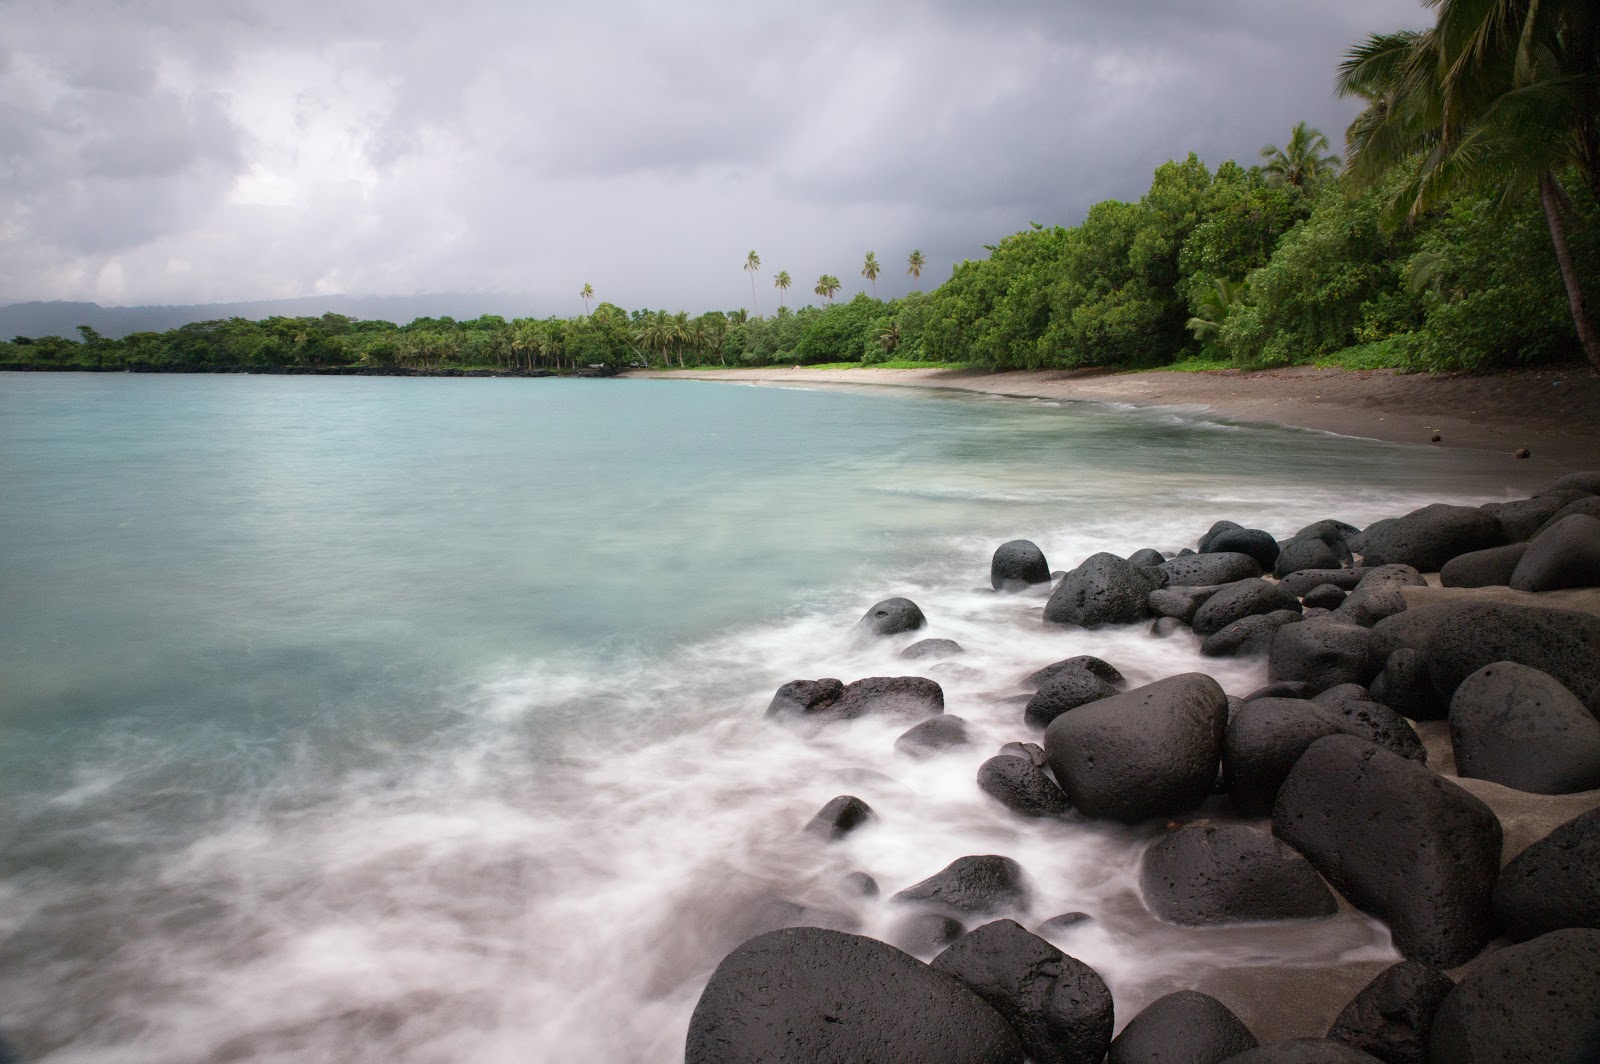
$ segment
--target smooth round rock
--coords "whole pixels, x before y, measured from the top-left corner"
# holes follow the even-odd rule
[[[895,894],[892,900],[903,903],[914,903],[933,910],[978,915],[1025,910],[1031,897],[1031,890],[1021,866],[1009,858],[993,855],[961,857],[934,875]]]
[[[936,659],[946,658],[963,653],[963,648],[953,640],[938,638],[922,639],[912,644],[901,651],[899,658],[911,660]]]
[[[1182,990],[1157,999],[1133,1018],[1111,1044],[1106,1064],[1216,1064],[1260,1044],[1246,1025],[1230,1010],[1213,996],[1191,990]]]
[[[1348,623],[1369,628],[1383,619],[1406,610],[1408,605],[1403,592],[1405,587],[1426,585],[1426,581],[1416,569],[1407,565],[1389,564],[1370,568],[1336,611],[1339,619]]]
[[[1578,499],[1564,506],[1535,531],[1531,539],[1539,539],[1552,527],[1565,518],[1577,514],[1600,518],[1600,497],[1590,496]]]
[[[1568,928],[1490,953],[1471,966],[1437,1012],[1429,1038],[1429,1064],[1474,1064],[1505,1061],[1575,1064],[1600,1060],[1600,931]]]
[[[1206,926],[1248,922],[1307,919],[1329,916],[1338,911],[1334,896],[1306,858],[1271,834],[1241,825],[1197,826],[1172,829],[1145,850],[1141,863],[1140,884],[1146,906],[1164,921],[1187,926]]]
[[[1113,666],[1101,659],[1090,655],[1078,655],[1049,665],[1036,671],[1021,681],[1021,686],[1038,688],[1058,673],[1078,669],[1084,669],[1108,683],[1117,686],[1122,686],[1127,682],[1122,674]]]
[[[1377,1058],[1339,1042],[1322,1039],[1302,1038],[1272,1043],[1228,1058],[1224,1064],[1384,1064]]]
[[[1154,616],[1177,619],[1187,624],[1204,603],[1221,588],[1215,586],[1195,587],[1170,586],[1151,591],[1147,597],[1146,606]]]
[[[1360,531],[1357,527],[1348,523],[1332,519],[1324,519],[1306,526],[1297,532],[1294,537],[1299,539],[1310,538],[1320,539],[1331,544],[1344,543]]]
[[[1528,549],[1528,543],[1519,542],[1460,555],[1447,562],[1440,571],[1441,586],[1469,588],[1496,586],[1508,586],[1518,564]]]
[[[1516,565],[1509,582],[1514,591],[1539,592],[1571,588],[1588,588],[1600,586],[1600,519],[1575,512],[1559,519],[1532,541]]]
[[[1262,570],[1258,562],[1247,554],[1225,553],[1180,555],[1161,564],[1157,568],[1168,576],[1168,586],[1206,586],[1227,584],[1239,580],[1262,575]]]
[[[1472,507],[1433,504],[1414,511],[1402,517],[1381,521],[1362,531],[1361,550],[1366,565],[1397,563],[1409,565],[1422,572],[1437,572],[1449,560],[1459,555],[1505,544],[1505,532],[1494,516]]]
[[[895,922],[888,935],[890,942],[899,948],[916,956],[932,957],[966,934],[966,927],[958,920],[942,913],[917,913],[906,915]]]
[[[1227,696],[1213,679],[1200,673],[1178,675],[1080,707],[1057,718],[1047,729],[1044,745],[1052,770],[1072,804],[1087,816],[1131,823],[1157,816],[1168,816],[1195,808],[1209,795],[1216,776],[1228,710]]]
[[[1579,491],[1592,495],[1600,495],[1600,470],[1576,472],[1564,475],[1556,480],[1545,490],[1545,494],[1569,490]]]
[[[805,831],[822,837],[830,841],[842,838],[858,828],[876,819],[876,815],[869,805],[859,798],[849,795],[843,795],[834,798],[824,805],[806,826]]]
[[[1092,556],[1062,579],[1046,604],[1044,618],[1046,622],[1093,629],[1106,625],[1135,623],[1148,617],[1145,601],[1152,586],[1141,571],[1123,559],[1108,553],[1099,553]]]
[[[1036,1064],[1100,1064],[1111,1041],[1114,1020],[1112,996],[1105,983],[1094,970],[1008,919],[982,925],[959,939],[933,960],[931,967],[965,984],[1007,1020],[1019,1037],[1028,1059]]]
[[[1202,635],[1210,635],[1247,616],[1263,615],[1282,610],[1299,613],[1302,608],[1300,601],[1294,596],[1259,578],[1251,578],[1229,584],[1217,590],[1194,613],[1191,623],[1195,631]]]
[[[1202,554],[1213,553],[1211,546],[1217,537],[1227,532],[1243,530],[1243,526],[1235,522],[1227,520],[1218,520],[1197,541],[1198,552]]]
[[[1143,548],[1128,556],[1129,563],[1137,567],[1159,567],[1166,559],[1162,553],[1152,548]]]
[[[914,721],[943,714],[944,702],[942,687],[935,681],[924,677],[869,677],[846,685],[831,677],[816,681],[794,680],[779,688],[766,711],[766,718],[812,730],[829,724],[866,717],[894,720]]]
[[[1024,708],[1024,720],[1033,727],[1044,728],[1062,714],[1087,704],[1117,694],[1117,688],[1086,669],[1063,669],[1055,672],[1043,682]]]
[[[1368,684],[1382,666],[1382,659],[1376,657],[1376,641],[1370,629],[1322,618],[1312,621],[1281,626],[1274,632],[1269,653],[1269,681],[1303,681],[1323,690],[1344,683]]]
[[[1036,743],[1013,741],[1003,745],[997,753],[1002,756],[1013,756],[1020,757],[1028,761],[1037,768],[1043,768],[1048,764],[1043,749]]]
[[[1407,957],[1445,968],[1474,957],[1492,937],[1490,897],[1498,873],[1502,833],[1498,818],[1481,800],[1425,767],[1352,736],[1333,735],[1315,741],[1296,762],[1279,793],[1273,812],[1273,833],[1302,853],[1344,897],[1389,924],[1397,948]]]
[[[1426,656],[1419,650],[1402,646],[1388,655],[1382,672],[1373,680],[1370,692],[1374,700],[1413,720],[1440,720],[1448,716],[1448,704],[1440,698],[1431,681]]]
[[[990,577],[993,590],[998,591],[1016,590],[1050,581],[1050,569],[1042,550],[1029,540],[1013,540],[1000,546],[992,556]]]
[[[844,893],[850,896],[870,899],[879,897],[880,889],[876,879],[864,872],[856,871],[846,874],[840,881],[840,886]]]
[[[1600,723],[1574,695],[1548,674],[1511,662],[1497,662],[1478,670],[1460,684],[1450,702],[1449,727],[1459,776],[1489,780],[1517,790],[1541,794],[1565,794],[1600,788]]]
[[[1370,570],[1366,567],[1354,567],[1352,568],[1312,569],[1300,570],[1281,578],[1278,583],[1279,587],[1292,594],[1303,596],[1311,590],[1322,585],[1331,585],[1347,592],[1353,590]]]
[[[1071,808],[1065,793],[1042,770],[1025,757],[1002,755],[986,760],[978,771],[977,782],[980,789],[1019,815],[1031,818],[1046,818],[1059,816]]]
[[[873,635],[886,636],[921,629],[927,621],[917,604],[907,598],[897,597],[881,601],[870,608],[858,623],[857,628]]]
[[[1266,614],[1246,617],[1234,622],[1204,639],[1201,648],[1202,655],[1209,657],[1264,657],[1269,654],[1274,634],[1280,627],[1297,623],[1304,619],[1300,611],[1280,610]]]
[[[1315,741],[1328,735],[1343,734],[1365,739],[1410,760],[1423,761],[1426,755],[1420,739],[1407,723],[1385,707],[1362,701],[1333,704],[1290,698],[1265,698],[1248,701],[1232,711],[1224,737],[1222,759],[1225,784],[1232,803],[1242,812],[1251,815],[1269,814],[1284,781],[1301,755]]]
[[[1582,492],[1560,491],[1506,503],[1488,504],[1480,508],[1492,514],[1500,524],[1508,542],[1515,543],[1528,540],[1548,521],[1571,502],[1586,497]]]
[[[1339,548],[1321,539],[1307,538],[1295,538],[1282,543],[1272,571],[1274,575],[1283,578],[1308,570],[1320,571],[1340,568],[1347,559]]]
[[[1082,912],[1068,912],[1050,918],[1040,923],[1035,930],[1036,934],[1049,934],[1067,931],[1078,927],[1093,920],[1089,914]]]
[[[964,719],[951,715],[942,715],[915,725],[897,738],[894,745],[895,753],[917,760],[922,760],[940,755],[954,749],[970,745],[972,738],[968,723]]]
[[[1524,940],[1557,930],[1574,927],[1600,929],[1600,809],[1593,809],[1563,824],[1515,857],[1501,872],[1493,893],[1494,913],[1504,931],[1515,940]]]
[[[1402,961],[1385,970],[1357,994],[1334,1021],[1326,1037],[1368,1053],[1389,1064],[1427,1064],[1427,1039],[1436,1013],[1455,984],[1447,975],[1435,968],[1415,961]]]
[[[1276,539],[1268,533],[1260,529],[1236,528],[1223,531],[1210,539],[1201,553],[1238,553],[1250,556],[1259,564],[1264,572],[1272,571],[1281,550]]]
[[[1305,607],[1333,610],[1341,606],[1348,596],[1348,592],[1332,584],[1325,583],[1318,585],[1306,593],[1302,600]]]
[[[710,978],[690,1018],[684,1064],[857,1064],[867,1061],[901,1064],[1022,1064],[1024,1051],[1006,1020],[967,987],[885,943],[820,928],[792,928],[764,934],[745,943],[724,958]]]

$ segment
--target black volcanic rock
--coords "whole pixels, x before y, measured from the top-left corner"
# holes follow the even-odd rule
[[[1257,1039],[1235,1014],[1214,997],[1190,989],[1169,994],[1150,1004],[1127,1024],[1111,1045],[1106,1064],[1216,1064],[1258,1046]]]
[[[1086,669],[1063,669],[1055,672],[1043,682],[1025,706],[1023,719],[1035,727],[1044,728],[1062,714],[1087,704],[1117,694],[1117,688]]]
[[[1447,975],[1433,967],[1413,961],[1402,961],[1385,970],[1357,994],[1339,1015],[1326,1036],[1368,1053],[1388,1064],[1427,1064],[1427,1037],[1438,1009],[1455,985]]]
[[[1553,1064],[1576,1064],[1600,1061],[1600,930],[1566,929],[1487,954],[1471,966],[1437,1011],[1429,1038],[1430,1064],[1477,1064],[1481,1062],[1549,1062]]]
[[[1305,919],[1333,915],[1337,910],[1336,900],[1306,858],[1269,833],[1241,825],[1195,826],[1170,830],[1147,849],[1142,859],[1140,881],[1146,905],[1164,921],[1192,927],[1258,921]]]
[[[1564,687],[1548,674],[1510,662],[1497,662],[1476,671],[1458,686],[1450,703],[1449,724],[1460,776],[1489,780],[1514,789],[1541,794],[1564,794],[1600,788],[1600,722]]]
[[[1501,872],[1494,889],[1493,908],[1500,925],[1511,938],[1522,941],[1551,931],[1574,927],[1600,929],[1600,809],[1593,809],[1568,821],[1515,857]]]
[[[1044,554],[1035,544],[1027,540],[1013,540],[1000,546],[992,556],[990,577],[992,588],[997,591],[1019,590],[1036,584],[1048,583],[1050,579],[1050,570]]]
[[[876,819],[876,815],[868,804],[855,796],[843,795],[830,800],[812,819],[806,826],[806,831],[832,841],[843,837],[852,831]]]
[[[857,624],[857,630],[879,636],[886,636],[919,629],[925,624],[925,617],[916,603],[902,596],[880,601],[870,608]]]
[[[978,771],[977,782],[980,789],[1022,816],[1033,818],[1057,817],[1071,808],[1066,795],[1043,770],[1024,757],[1001,755],[987,760]]]
[[[1104,625],[1135,623],[1148,617],[1145,600],[1152,587],[1142,571],[1121,558],[1108,553],[1100,553],[1092,556],[1065,576],[1055,589],[1045,607],[1044,618],[1046,622],[1094,629]]]
[[[1007,911],[1026,909],[1032,894],[1022,867],[1009,858],[992,855],[961,857],[934,875],[895,894],[892,900],[904,903],[915,903],[934,910],[973,915],[996,914]]]

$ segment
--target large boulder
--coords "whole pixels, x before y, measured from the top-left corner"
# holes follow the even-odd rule
[[[1570,503],[1586,496],[1582,493],[1569,491],[1548,493],[1526,499],[1511,502],[1486,504],[1480,508],[1493,515],[1500,524],[1508,542],[1515,543],[1528,540],[1548,521]]]
[[[855,796],[843,795],[831,800],[818,811],[806,826],[806,831],[832,841],[842,838],[854,830],[876,819],[875,813],[867,803]]]
[[[1000,920],[979,927],[960,938],[932,961],[932,967],[967,986],[1006,1019],[1018,1036],[1029,1059],[1037,1064],[1100,1064],[1111,1041],[1114,1019],[1111,993],[1096,971],[1010,920]]]
[[[1383,659],[1377,656],[1377,642],[1371,629],[1344,623],[1329,617],[1279,627],[1274,633],[1269,654],[1269,680],[1274,681],[1303,681],[1323,690],[1344,683],[1368,684],[1382,667]]]
[[[1100,553],[1092,556],[1062,579],[1046,604],[1044,617],[1047,622],[1089,628],[1110,624],[1135,623],[1148,617],[1145,601],[1152,586],[1142,571],[1121,558],[1108,553]]]
[[[1031,889],[1020,865],[1010,858],[992,855],[961,857],[934,875],[895,894],[892,900],[903,903],[912,903],[936,911],[980,915],[1025,910],[1031,897]]]
[[[1268,655],[1276,631],[1283,626],[1297,623],[1303,619],[1299,611],[1277,610],[1270,613],[1245,617],[1228,625],[1219,631],[1205,638],[1200,652],[1207,657],[1262,657]]]
[[[1207,541],[1200,553],[1238,553],[1250,556],[1260,565],[1263,572],[1271,572],[1280,552],[1278,541],[1263,529],[1235,528],[1222,531]]]
[[[1592,495],[1600,495],[1600,471],[1582,471],[1564,475],[1552,483],[1544,492],[1546,494],[1564,491],[1578,491]]]
[[[1429,676],[1439,697],[1448,700],[1464,678],[1488,664],[1509,660],[1550,674],[1591,707],[1600,687],[1600,617],[1545,608],[1493,603],[1456,603],[1421,607],[1387,619],[1375,627],[1385,656],[1403,645],[1422,651],[1427,659]]]
[[[1516,565],[1509,582],[1511,588],[1518,591],[1538,592],[1570,588],[1600,587],[1600,519],[1576,513],[1559,519],[1529,544],[1526,551]]]
[[[1400,647],[1388,655],[1381,673],[1371,682],[1370,693],[1374,700],[1413,720],[1443,720],[1448,714],[1448,705],[1434,688],[1428,670],[1427,658],[1423,652],[1410,647]]]
[[[918,957],[935,955],[966,933],[966,927],[958,920],[945,914],[928,912],[906,913],[892,924],[887,935],[888,941],[899,948]]]
[[[930,638],[918,641],[905,648],[899,655],[900,658],[909,660],[938,659],[954,656],[963,653],[963,648],[956,642],[950,639]]]
[[[1262,570],[1258,562],[1248,555],[1235,553],[1180,555],[1156,567],[1167,576],[1167,586],[1196,586],[1219,585],[1262,575]]]
[[[1348,623],[1370,627],[1383,619],[1406,610],[1408,605],[1403,592],[1406,587],[1426,585],[1426,581],[1417,570],[1410,566],[1399,564],[1388,564],[1370,568],[1336,611],[1337,618]]]
[[[986,760],[978,771],[977,782],[980,789],[1019,815],[1032,818],[1046,818],[1059,816],[1070,809],[1070,803],[1062,790],[1044,771],[1027,757],[1003,754]]]
[[[711,976],[690,1018],[684,1064],[858,1064],[865,1061],[905,1064],[1023,1064],[1023,1050],[1013,1030],[997,1012],[962,983],[875,939],[803,926],[772,932],[748,941],[726,956]]]
[[[1161,552],[1151,548],[1141,548],[1128,556],[1128,560],[1132,565],[1142,568],[1154,568],[1159,566],[1165,561],[1165,557]]]
[[[1140,884],[1147,907],[1164,921],[1189,926],[1316,918],[1333,915],[1338,909],[1334,896],[1305,857],[1272,835],[1243,825],[1211,826],[1194,825],[1171,830],[1146,849],[1141,865]]]
[[[1119,686],[1124,685],[1127,681],[1116,668],[1100,658],[1089,655],[1078,655],[1046,666],[1032,673],[1021,682],[1021,686],[1037,689],[1058,673],[1075,670],[1086,670],[1108,683]]]
[[[1410,760],[1423,761],[1426,755],[1420,740],[1407,723],[1385,707],[1362,701],[1333,704],[1290,698],[1263,698],[1246,702],[1231,714],[1224,740],[1222,760],[1225,783],[1231,800],[1241,812],[1252,815],[1269,814],[1285,780],[1302,754],[1317,740],[1330,735],[1350,735],[1370,741]]]
[[[896,753],[914,760],[924,760],[970,744],[972,740],[968,723],[964,719],[951,715],[942,715],[916,724],[897,738],[894,745]]]
[[[1435,968],[1415,961],[1402,961],[1383,971],[1354,997],[1335,1020],[1327,1036],[1370,1054],[1389,1064],[1427,1064],[1427,1041],[1436,1013],[1455,984],[1447,975]]]
[[[1515,542],[1505,546],[1490,548],[1457,556],[1444,565],[1440,573],[1441,586],[1466,588],[1507,586],[1519,562],[1528,549],[1526,542]]]
[[[1401,517],[1378,522],[1363,531],[1361,538],[1361,552],[1367,565],[1398,563],[1412,566],[1422,572],[1437,572],[1447,561],[1461,554],[1502,545],[1507,541],[1498,519],[1476,508],[1434,503]]]
[[[870,677],[845,685],[832,677],[814,681],[791,681],[778,689],[765,714],[768,719],[814,727],[865,717],[911,721],[941,715],[944,710],[943,690],[936,681],[922,677]]]
[[[1571,502],[1558,511],[1537,530],[1531,538],[1536,539],[1541,537],[1553,526],[1569,516],[1581,515],[1600,518],[1600,496],[1589,496]]]
[[[1600,1061],[1600,930],[1566,929],[1490,953],[1471,966],[1437,1011],[1429,1039],[1430,1064],[1488,1064],[1492,1062],[1532,1062],[1560,1064]]]
[[[1347,542],[1351,538],[1361,531],[1355,526],[1345,522],[1332,519],[1323,519],[1306,526],[1297,532],[1294,538],[1311,538],[1320,539],[1331,544]]]
[[[1476,671],[1459,685],[1450,702],[1449,725],[1459,776],[1484,779],[1518,790],[1542,794],[1564,794],[1600,788],[1600,724],[1574,695],[1548,674],[1511,662],[1496,662]]]
[[[1272,571],[1276,576],[1283,578],[1308,570],[1322,571],[1340,568],[1348,559],[1348,550],[1340,551],[1340,547],[1316,538],[1295,538],[1282,543]]]
[[[1204,636],[1214,634],[1234,622],[1248,616],[1265,615],[1281,609],[1299,614],[1302,608],[1296,597],[1259,578],[1247,578],[1224,586],[1208,597],[1193,615],[1191,624],[1195,632]]]
[[[1347,592],[1353,590],[1370,570],[1366,566],[1352,568],[1308,569],[1297,571],[1280,579],[1277,585],[1282,589],[1298,596],[1303,596],[1315,588],[1324,585],[1331,585]]]
[[[1211,596],[1222,588],[1215,586],[1195,587],[1170,586],[1150,591],[1146,601],[1148,610],[1153,616],[1177,619],[1187,624]]]
[[[1382,1064],[1378,1058],[1337,1041],[1312,1038],[1299,1038],[1269,1044],[1228,1058],[1223,1064]]]
[[[1243,526],[1235,522],[1227,520],[1218,520],[1197,541],[1197,549],[1199,553],[1212,553],[1211,544],[1220,536],[1227,532],[1243,530]]]
[[[863,616],[856,627],[859,632],[877,636],[886,636],[919,629],[925,624],[925,617],[917,604],[907,598],[897,597],[881,601],[872,606]]]
[[[1117,694],[1119,689],[1085,668],[1056,670],[1039,688],[1026,704],[1023,718],[1034,727],[1045,728],[1062,714],[1092,702]]]
[[[1173,815],[1196,807],[1209,795],[1216,776],[1228,710],[1227,696],[1213,678],[1190,672],[1085,705],[1057,718],[1046,731],[1045,750],[1054,774],[1074,806],[1088,816],[1132,823],[1152,817]]]
[[[1106,1064],[1215,1064],[1257,1046],[1258,1042],[1247,1026],[1221,1002],[1209,995],[1191,990],[1183,990],[1159,998],[1135,1016],[1111,1044]]]
[[[1273,833],[1301,852],[1352,903],[1389,923],[1396,947],[1407,957],[1444,967],[1457,965],[1476,955],[1491,937],[1490,895],[1498,872],[1502,835],[1498,818],[1481,800],[1423,766],[1351,736],[1337,735],[1316,740],[1300,757],[1281,788],[1273,812]]]
[[[1575,927],[1600,929],[1600,809],[1593,809],[1559,826],[1545,838],[1532,844],[1503,868],[1493,893],[1493,908],[1500,925],[1509,936],[1520,941],[1560,929]]]
[[[996,591],[1018,590],[1050,581],[1050,569],[1042,550],[1030,541],[1018,539],[1005,543],[996,550],[992,558],[990,576],[992,588]]]

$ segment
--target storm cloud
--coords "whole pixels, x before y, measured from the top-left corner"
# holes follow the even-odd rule
[[[1140,196],[1155,165],[1193,150],[1210,163],[1254,156],[1304,118],[1339,138],[1354,109],[1331,92],[1340,53],[1366,34],[1427,21],[1414,0],[1353,0],[1331,5],[1249,0],[1088,0],[777,5],[637,2],[585,4],[305,0],[87,2],[11,0],[0,11],[0,300],[90,299],[105,303],[182,303],[311,295],[473,291],[523,299],[527,314],[576,313],[582,283],[623,306],[732,307],[750,303],[744,253],[760,251],[759,305],[771,309],[771,273],[785,268],[803,293],[826,271],[854,287],[867,248],[887,265],[880,294],[906,291],[903,262],[914,246],[930,258],[924,286],[1028,222],[1074,224],[1095,200]]]

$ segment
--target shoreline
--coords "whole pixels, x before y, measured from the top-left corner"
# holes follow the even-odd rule
[[[1196,372],[1075,370],[1009,371],[857,368],[841,370],[766,368],[632,371],[622,377],[780,384],[840,384],[952,390],[1016,398],[1090,402],[1141,407],[1196,408],[1230,421],[1265,423],[1386,441],[1502,453],[1509,468],[1523,466],[1513,453],[1524,447],[1545,467],[1554,464],[1571,471],[1600,467],[1600,377],[1581,364],[1562,367],[1483,374],[1402,374],[1392,370],[1353,371],[1302,366],[1253,371],[1225,370]]]

